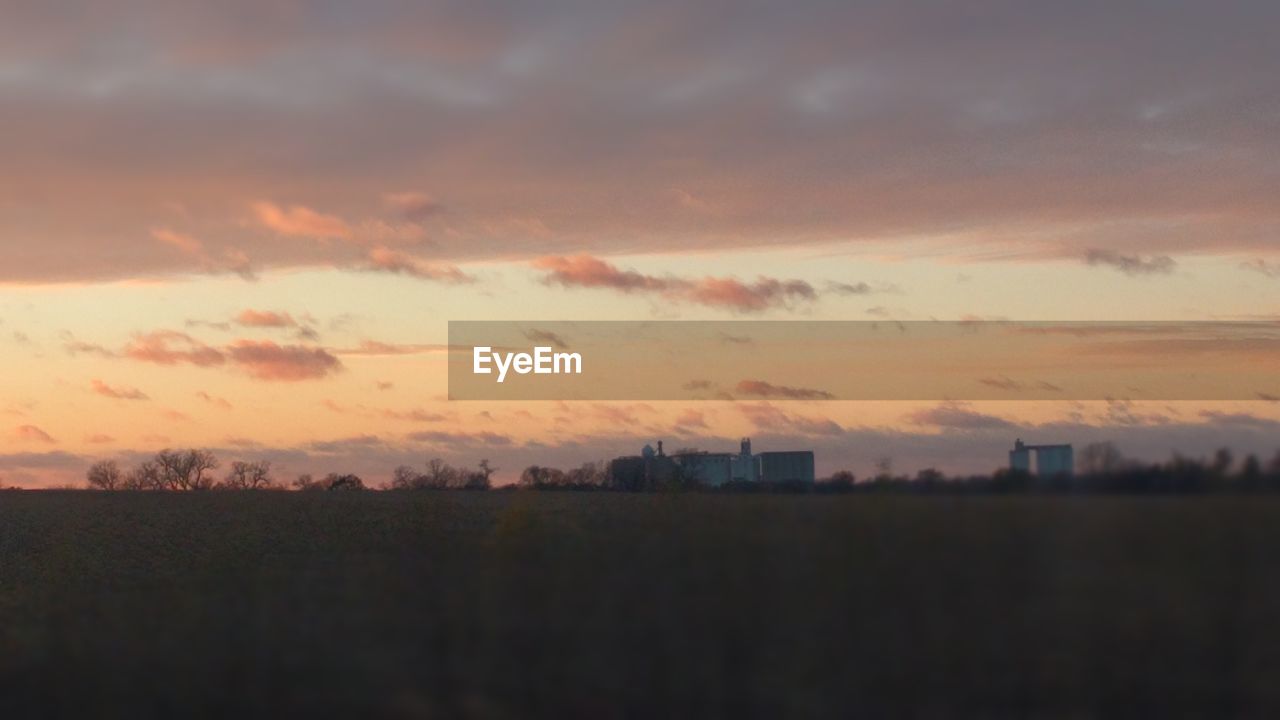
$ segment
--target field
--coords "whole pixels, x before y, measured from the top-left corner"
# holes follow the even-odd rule
[[[1103,498],[643,495],[512,492],[182,493],[9,492],[0,494],[0,717],[67,715],[112,717],[316,714],[362,717],[616,717],[1277,716],[1280,704],[1280,502],[1270,498]]]

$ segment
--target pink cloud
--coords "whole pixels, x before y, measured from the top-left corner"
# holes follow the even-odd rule
[[[54,438],[37,426],[28,424],[19,426],[15,429],[14,434],[20,440],[25,441],[47,443],[55,443]]]
[[[132,359],[164,365],[190,364],[202,367],[221,365],[226,359],[222,352],[195,339],[184,333],[173,331],[157,331],[135,336],[134,341],[125,347],[123,354]]]
[[[750,284],[731,277],[709,277],[690,279],[673,276],[646,275],[633,270],[623,270],[608,262],[586,254],[573,256],[546,256],[533,261],[533,266],[546,272],[543,282],[567,287],[604,288],[626,293],[657,293],[670,299],[740,312],[758,312],[773,307],[786,307],[793,301],[812,301],[818,296],[812,285],[802,280],[780,280],[762,276]]]
[[[285,236],[308,237],[322,239],[349,239],[353,235],[350,226],[342,219],[336,216],[324,214],[302,205],[294,205],[283,207],[267,201],[253,202],[252,209],[259,223],[267,228]]]
[[[406,275],[420,279],[451,283],[471,283],[474,279],[452,264],[444,263],[430,263],[401,252],[380,245],[369,250],[367,270]]]
[[[289,313],[270,311],[261,311],[250,309],[245,309],[236,315],[235,320],[239,325],[247,327],[265,327],[274,328],[293,327],[298,324]]]
[[[196,256],[203,256],[204,245],[197,239],[191,236],[173,231],[166,228],[156,228],[151,230],[151,236],[158,241],[175,248],[189,255]]]
[[[324,349],[298,346],[282,346],[270,341],[239,340],[227,348],[227,352],[232,361],[246,370],[252,377],[263,380],[294,381],[321,378],[342,369],[341,361]]]
[[[246,371],[254,379],[289,381],[320,378],[341,370],[343,366],[338,358],[325,349],[293,345],[279,345],[270,341],[238,340],[222,348],[216,348],[203,343],[184,333],[173,331],[158,331],[138,336],[124,351],[123,355],[132,359],[164,365],[188,364],[200,367],[220,366],[229,362]],[[203,398],[212,403],[220,404],[219,400],[211,396]]]
[[[114,387],[107,384],[98,378],[91,381],[91,387],[92,391],[100,395],[114,399],[137,400],[145,400],[149,399],[147,395],[136,388],[121,386]]]

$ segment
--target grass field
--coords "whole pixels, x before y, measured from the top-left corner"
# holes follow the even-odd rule
[[[13,492],[0,494],[0,716],[173,717],[299,713],[410,717],[903,717],[1278,716],[1280,704],[1280,501],[1269,498],[975,498],[572,494],[568,493],[153,493]]]

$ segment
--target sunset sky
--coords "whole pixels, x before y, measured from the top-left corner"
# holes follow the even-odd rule
[[[1280,4],[1270,3],[960,3],[776,3],[318,3],[266,1],[181,8],[178,3],[0,3],[0,486],[79,484],[90,461],[112,457],[129,464],[164,447],[211,447],[222,460],[269,458],[283,481],[299,473],[356,472],[377,485],[400,463],[493,461],[505,483],[531,463],[567,466],[635,452],[647,441],[725,451],[750,434],[759,450],[815,448],[820,475],[845,467],[864,477],[884,457],[898,470],[991,471],[1017,436],[1037,442],[1113,441],[1136,458],[1207,454],[1221,445],[1270,457],[1280,446],[1280,406],[1275,402],[821,402],[756,398],[733,402],[448,402],[445,369],[448,320],[823,319],[1215,320],[1280,318]]]

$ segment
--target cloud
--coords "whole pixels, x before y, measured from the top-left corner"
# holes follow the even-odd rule
[[[245,309],[235,316],[235,323],[247,327],[270,328],[296,327],[297,323],[289,313],[270,311],[261,311],[250,309]]]
[[[91,444],[106,444],[114,442],[115,438],[109,435],[99,433],[87,435],[84,441]]]
[[[996,429],[1011,429],[1015,427],[1014,423],[994,415],[982,413],[971,409],[966,403],[946,402],[935,407],[911,412],[905,418],[913,425],[934,427],[950,430],[960,430],[964,431]]]
[[[869,294],[874,291],[871,286],[865,282],[860,282],[853,284],[833,281],[827,283],[826,290],[829,292],[842,295],[864,295]]]
[[[420,279],[455,284],[474,282],[474,278],[466,274],[456,266],[446,263],[431,263],[420,260],[405,253],[393,250],[383,246],[378,246],[371,249],[368,254],[365,269],[370,271],[400,274]]]
[[[1268,262],[1260,257],[1252,260],[1241,263],[1239,268],[1258,273],[1269,278],[1280,278],[1280,264]]]
[[[199,240],[189,235],[183,234],[164,228],[153,228],[150,235],[158,241],[175,248],[186,254],[196,257],[202,257],[204,253],[204,246]]]
[[[513,441],[509,436],[490,432],[456,432],[434,431],[420,431],[407,434],[406,438],[413,441],[435,445],[454,446],[458,445],[467,446],[504,446],[511,445]]]
[[[406,218],[412,220],[421,220],[436,213],[440,210],[440,205],[433,197],[425,193],[413,191],[388,193],[383,199],[384,204]]]
[[[324,453],[345,453],[355,451],[362,451],[383,445],[382,439],[375,435],[365,434],[343,438],[312,442],[307,445],[310,449]]]
[[[761,380],[742,380],[734,387],[737,393],[744,395],[767,398],[777,398],[799,400],[827,400],[834,399],[834,395],[825,391],[807,388],[777,385]]]
[[[279,345],[273,342],[241,339],[221,348],[210,346],[184,333],[173,331],[157,331],[136,336],[121,354],[135,360],[165,365],[189,364],[199,367],[216,367],[230,363],[245,371],[254,379],[274,381],[292,381],[321,378],[344,369],[341,361],[326,349],[293,345]]]
[[[257,280],[256,275],[248,255],[238,248],[230,247],[222,247],[220,259],[209,253],[202,242],[193,236],[164,228],[152,228],[151,233],[152,238],[168,246],[175,248],[185,255],[197,260],[206,272],[214,274],[229,272],[235,274],[248,281]]]
[[[1248,413],[1233,413],[1211,410],[1202,410],[1197,415],[1209,422],[1223,425],[1236,426],[1245,426],[1273,432],[1280,427],[1280,422],[1274,419],[1264,418]]]
[[[189,364],[201,367],[220,366],[227,360],[221,351],[199,341],[187,334],[175,331],[165,331],[161,330],[138,335],[124,349],[122,354],[126,357],[136,360],[164,365]]]
[[[232,361],[243,368],[253,377],[261,380],[292,381],[322,378],[343,368],[341,361],[324,349],[298,346],[282,346],[270,341],[239,340],[228,347],[226,352]]]
[[[1084,257],[1085,263],[1091,266],[1109,266],[1127,275],[1136,276],[1163,274],[1170,274],[1176,269],[1177,263],[1170,257],[1163,255],[1153,256],[1146,258],[1136,255],[1125,255],[1111,250],[1094,248],[1086,250]]]
[[[1200,3],[1154,22],[1138,6],[1033,4],[1000,16],[894,2],[869,13],[854,3],[818,3],[783,24],[769,4],[742,8],[730,30],[717,24],[717,3],[614,4],[539,9],[534,19],[510,1],[487,15],[419,2],[350,10],[336,38],[331,15],[310,5],[283,21],[169,4],[147,8],[154,21],[140,26],[125,16],[72,18],[54,30],[35,14],[9,13],[0,34],[7,65],[23,68],[0,87],[5,106],[21,107],[0,147],[9,175],[26,179],[22,214],[6,218],[12,237],[40,237],[42,249],[9,242],[0,247],[0,279],[21,281],[145,277],[188,270],[182,257],[143,234],[165,209],[210,242],[245,231],[227,207],[228,196],[264,200],[248,218],[292,232],[359,235],[343,218],[427,210],[433,202],[420,188],[448,188],[449,211],[426,214],[443,260],[481,256],[523,259],[591,247],[599,255],[829,243],[912,244],[901,253],[1022,260],[1102,246],[1139,254],[1259,251],[1274,243],[1280,182],[1270,161],[1280,147],[1268,103],[1280,65],[1265,31],[1280,22],[1280,11],[1271,3],[1250,3],[1229,14]],[[348,259],[342,248],[251,246],[272,269],[332,265]],[[712,33],[637,32],[655,27],[716,28]],[[282,187],[302,205],[278,201]],[[58,153],[72,141],[82,153]],[[858,27],[858,43],[841,36]]]
[[[67,353],[73,356],[84,354],[93,355],[104,358],[110,358],[118,356],[115,352],[108,349],[101,345],[80,341],[73,339],[68,339],[64,344],[64,348]]]
[[[21,441],[47,443],[51,444],[55,442],[54,438],[40,428],[34,425],[26,424],[17,427],[14,432],[14,436]]]
[[[676,419],[675,423],[677,427],[684,428],[702,428],[704,429],[708,427],[704,413],[693,409],[688,409],[680,413]]]
[[[91,390],[100,395],[114,399],[135,400],[149,400],[148,396],[144,393],[136,388],[121,386],[113,387],[98,379],[91,380]]]
[[[224,398],[212,395],[204,391],[199,391],[195,393],[196,397],[211,405],[224,409],[230,409],[233,407],[231,403]]]
[[[818,295],[810,283],[800,280],[782,280],[761,276],[751,284],[729,277],[706,277],[699,279],[647,275],[631,270],[625,270],[594,256],[580,254],[572,256],[546,256],[533,261],[533,267],[546,272],[542,279],[545,284],[567,287],[610,289],[624,293],[655,293],[672,300],[748,313],[761,311],[773,307],[787,307],[794,301],[813,301]]]
[[[788,413],[774,405],[762,402],[738,405],[738,409],[749,422],[759,431],[781,433],[793,433],[805,436],[835,436],[845,432],[844,428],[829,418],[810,416]]]
[[[1017,381],[1003,375],[996,377],[981,378],[977,381],[985,386],[1000,390],[1015,392],[1035,391],[1062,392],[1062,388],[1046,381],[1037,381],[1029,383]]]
[[[535,328],[525,332],[524,337],[534,343],[542,342],[561,349],[570,349],[566,340],[555,332],[538,329]]]
[[[357,347],[334,350],[335,354],[357,356],[395,356],[413,354],[432,354],[449,352],[455,349],[464,349],[470,353],[470,347],[453,347],[443,344],[395,344],[372,340],[364,340]]]
[[[258,222],[264,227],[284,236],[305,237],[321,239],[351,239],[353,230],[344,220],[336,216],[324,214],[302,205],[293,205],[284,207],[266,201],[252,203],[251,208]]]

